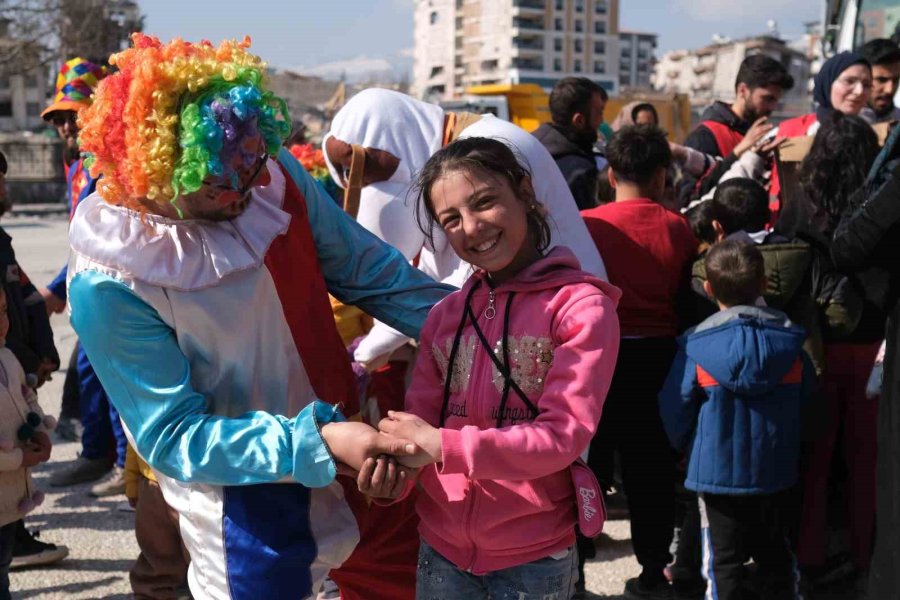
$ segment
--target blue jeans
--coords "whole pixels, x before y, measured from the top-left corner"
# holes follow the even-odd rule
[[[10,592],[9,569],[12,560],[14,543],[15,532],[18,524],[18,520],[4,526],[0,527],[0,600],[11,600]]]
[[[485,575],[477,576],[461,570],[422,541],[420,547],[417,571],[416,600],[569,600],[574,593],[577,576],[577,553],[574,547],[570,547],[563,558],[546,557],[529,563],[492,572]]]
[[[78,344],[77,371],[79,382],[79,395],[81,418],[83,427],[82,442],[82,457],[90,459],[106,458],[110,453],[110,440],[115,442],[116,464],[123,468],[125,460],[127,441],[118,413],[109,400],[82,346]]]

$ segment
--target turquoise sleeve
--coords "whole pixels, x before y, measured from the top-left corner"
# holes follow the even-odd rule
[[[287,150],[281,149],[278,159],[305,197],[308,213],[322,271],[330,292],[343,303],[356,305],[368,314],[411,337],[416,338],[431,307],[455,289],[435,281],[411,265],[397,249],[384,242],[350,218],[303,168]]]
[[[231,419],[206,413],[206,398],[192,388],[190,364],[178,345],[175,334],[154,309],[121,282],[99,272],[85,271],[75,275],[68,286],[72,324],[104,388],[132,436],[138,453],[154,468],[177,481],[215,485],[243,485],[273,482],[288,476],[310,487],[322,487],[334,479],[336,466],[319,432],[322,423],[344,419],[338,411],[327,404],[314,401],[294,419],[255,410]]]

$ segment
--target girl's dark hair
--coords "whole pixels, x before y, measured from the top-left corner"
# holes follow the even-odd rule
[[[829,231],[833,230],[841,216],[850,206],[851,197],[862,188],[870,168],[879,152],[877,136],[871,126],[860,117],[832,111],[830,115],[823,121],[810,150],[800,167],[800,186],[806,198],[816,206],[824,210],[827,216]]]
[[[433,227],[440,222],[435,213],[431,194],[433,185],[448,172],[460,172],[471,173],[479,171],[503,178],[507,181],[517,198],[528,206],[527,215],[528,229],[535,247],[542,254],[550,246],[551,230],[544,208],[534,196],[533,187],[527,186],[531,191],[528,198],[521,197],[521,183],[531,177],[529,171],[520,164],[512,150],[504,143],[491,138],[472,137],[457,140],[435,153],[426,163],[418,175],[414,188],[418,194],[415,210],[417,225],[433,246]]]
[[[653,115],[654,121],[654,125],[659,126],[659,118],[658,113],[656,109],[652,104],[648,103],[640,103],[633,108],[631,112],[631,118],[633,123],[636,123],[636,119],[639,113],[644,111],[649,112]]]

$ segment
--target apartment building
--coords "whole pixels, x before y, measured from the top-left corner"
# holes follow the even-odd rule
[[[629,31],[619,31],[620,59],[619,83],[622,88],[647,90],[651,88],[651,78],[655,61],[654,54],[657,47],[657,34]]]
[[[741,63],[745,57],[755,54],[765,54],[781,62],[796,81],[794,87],[784,95],[775,116],[791,116],[810,112],[810,96],[807,82],[810,76],[810,59],[805,53],[786,44],[784,40],[768,35],[739,40],[720,40],[702,48],[693,50],[677,50],[664,54],[654,67],[653,85],[655,89],[670,93],[685,93],[690,95],[692,107],[697,111],[717,100],[729,102],[735,98],[734,83]]]
[[[412,92],[414,96],[435,101],[460,97],[468,86],[503,83],[534,83],[550,90],[558,79],[568,76],[589,77],[614,95],[618,90],[620,76],[619,61],[618,0],[416,0],[414,17],[414,62]]]

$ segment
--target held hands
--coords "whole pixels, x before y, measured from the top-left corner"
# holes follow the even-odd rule
[[[405,412],[389,411],[388,418],[380,420],[379,429],[382,433],[413,441],[417,451],[398,458],[401,464],[410,467],[416,468],[441,461],[442,447],[440,429],[434,427],[419,417]]]
[[[355,477],[360,491],[374,497],[385,498],[396,498],[403,490],[405,483],[412,475],[410,470],[398,464],[396,457],[412,456],[421,451],[408,440],[381,433],[365,423],[357,422],[326,423],[321,429],[321,434],[338,464],[338,474]]]

